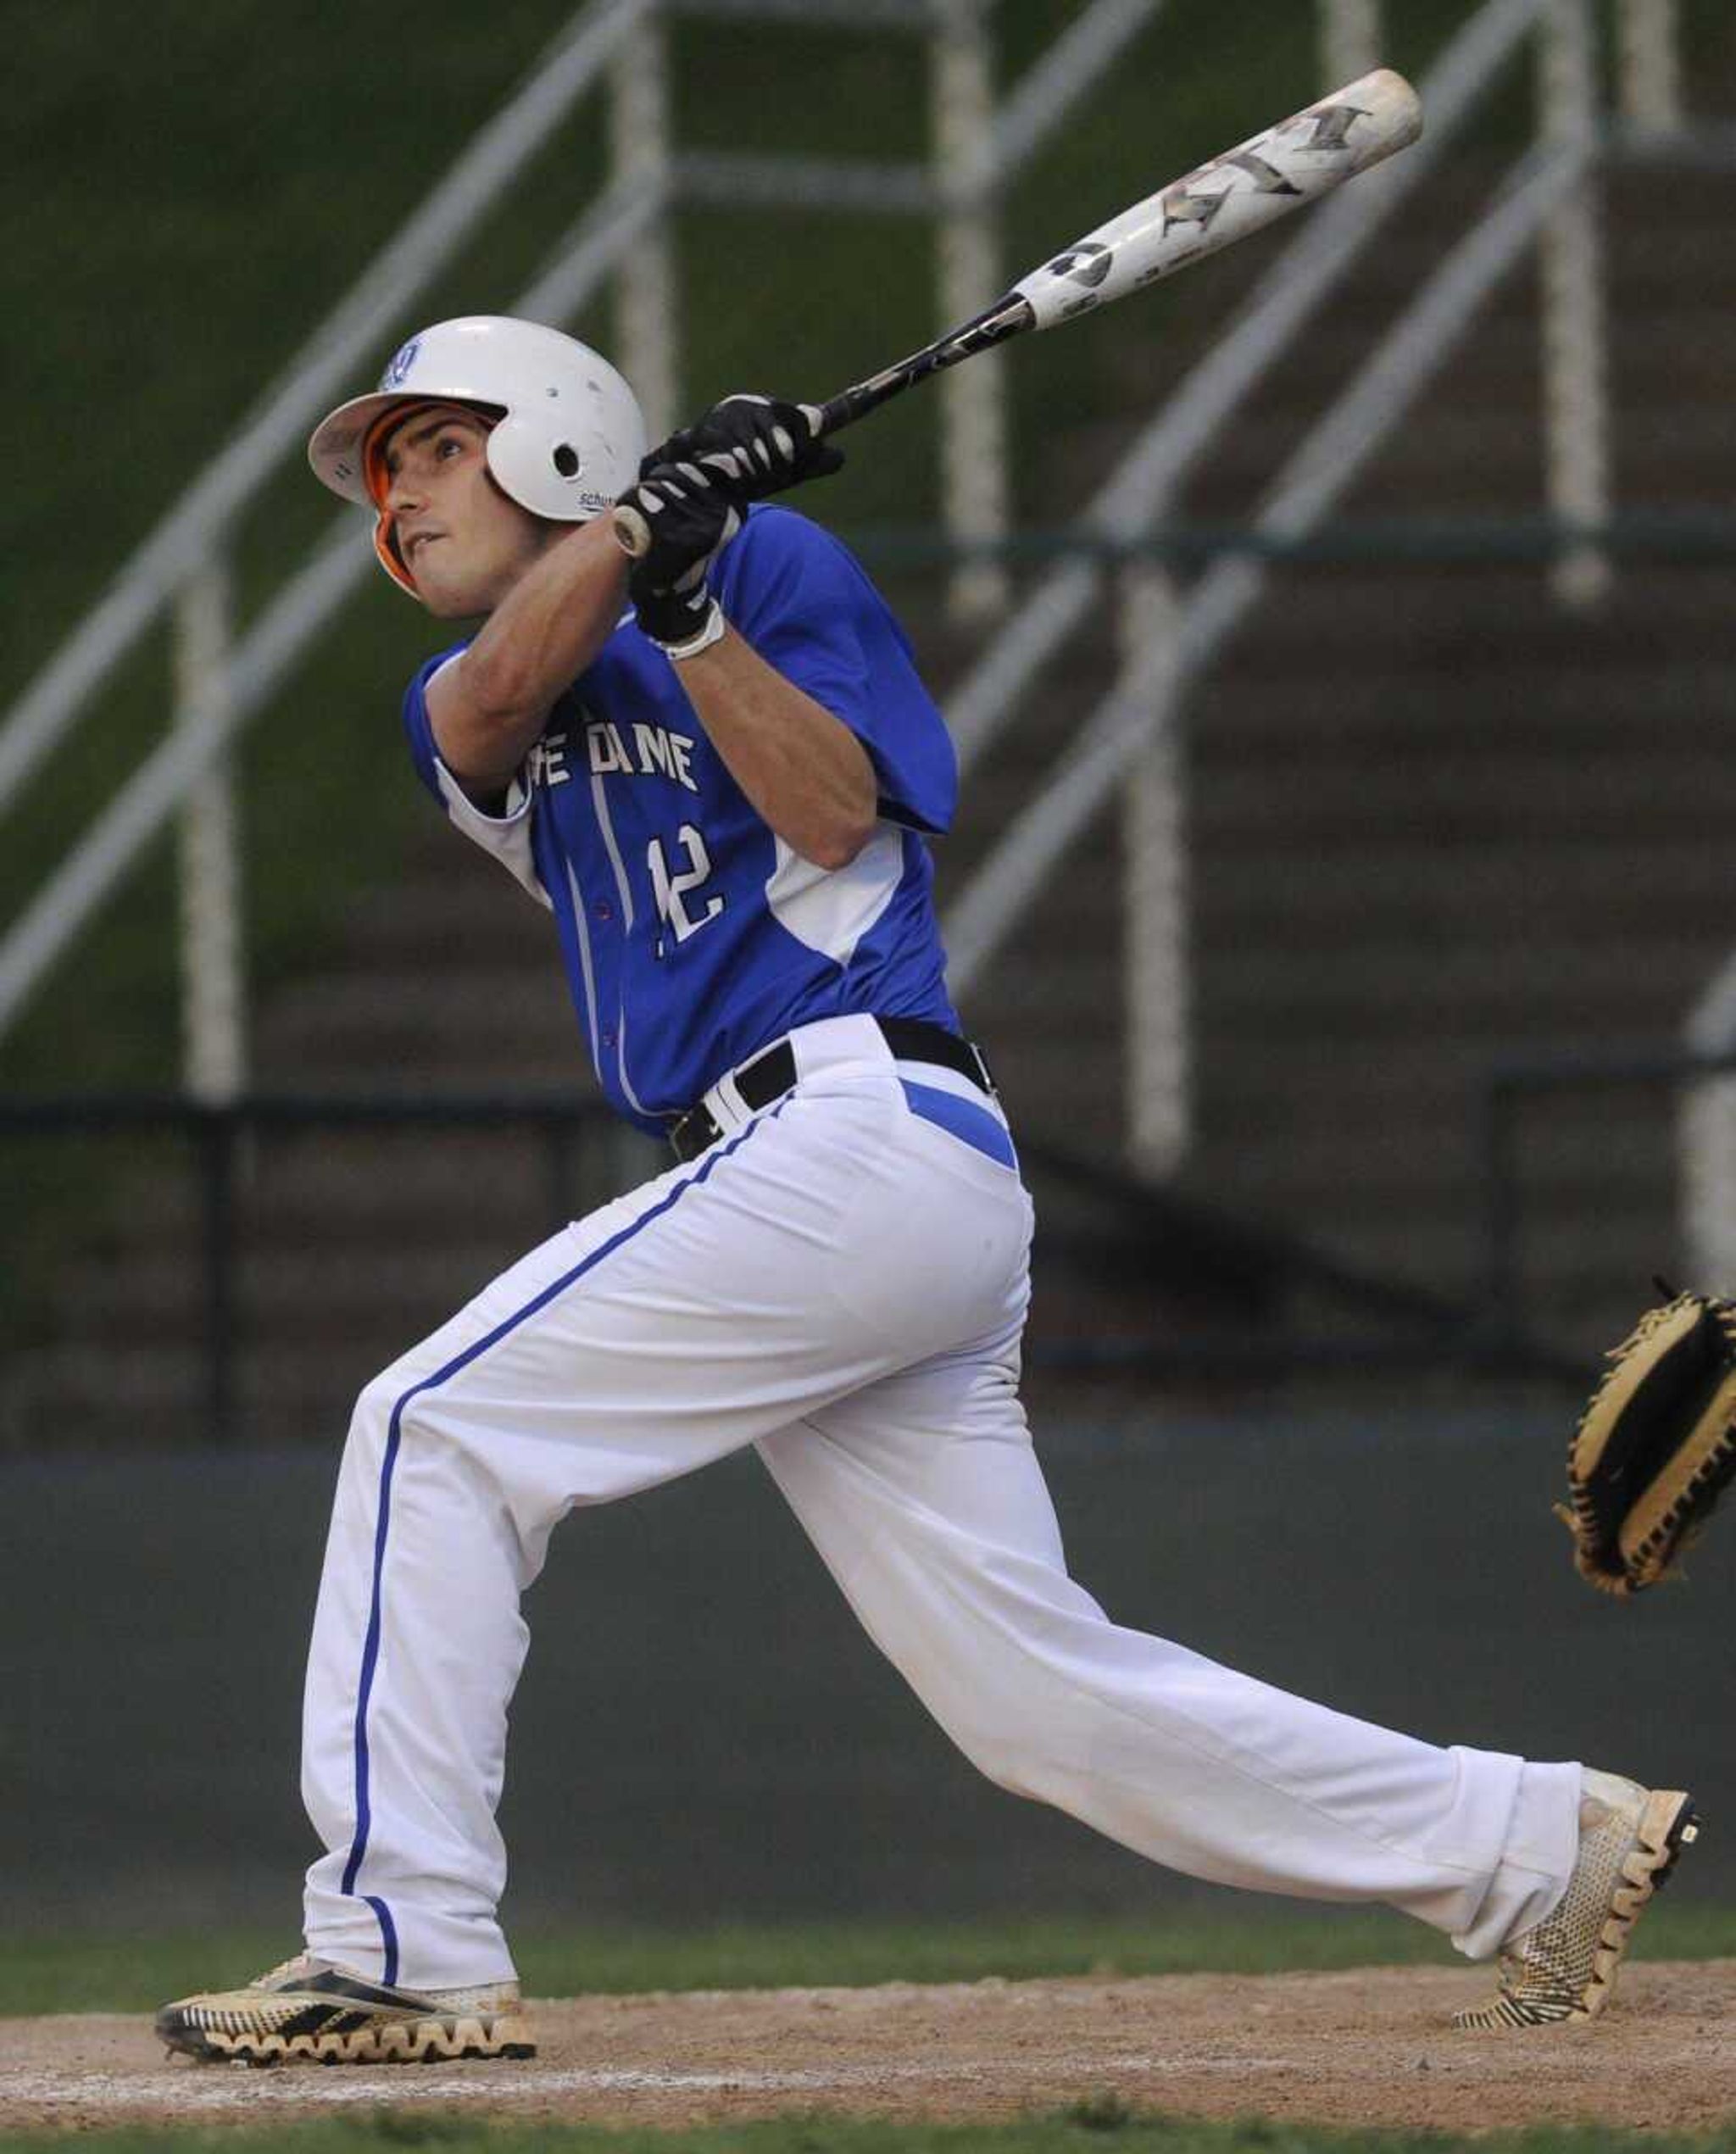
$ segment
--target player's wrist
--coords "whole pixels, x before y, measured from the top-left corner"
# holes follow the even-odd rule
[[[704,571],[693,574],[687,587],[650,584],[642,573],[632,577],[629,587],[638,627],[648,638],[664,648],[686,643],[704,628],[713,601]]]
[[[689,660],[721,642],[729,626],[720,603],[708,593],[703,593],[703,604],[696,609],[683,601],[680,620],[665,620],[661,627],[646,623],[643,608],[640,613],[640,626],[647,635],[674,663]]]

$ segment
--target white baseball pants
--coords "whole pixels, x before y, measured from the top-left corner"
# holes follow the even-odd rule
[[[528,1641],[519,1598],[540,1570],[551,1529],[570,1509],[631,1494],[754,1444],[865,1627],[954,1740],[993,1780],[1060,1807],[1144,1856],[1194,1876],[1281,1894],[1397,1905],[1481,1957],[1550,1912],[1564,1890],[1577,1848],[1578,1767],[1426,1744],[1325,1710],[1112,1622],[1066,1573],[1056,1522],[1015,1393],[1032,1216],[1000,1117],[963,1077],[893,1060],[872,1022],[851,1017],[796,1032],[798,1088],[756,1117],[742,1111],[727,1082],[709,1099],[727,1133],[705,1154],[553,1237],[363,1391],[343,1455],[314,1627],[305,1699],[303,1799],[326,1850],[306,1880],[306,1938],[311,1950],[370,1978],[423,1989],[492,1982],[513,1973],[497,1914],[506,1860],[494,1813],[503,1783],[508,1708]]]

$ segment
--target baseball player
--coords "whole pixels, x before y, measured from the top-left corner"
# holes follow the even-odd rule
[[[1071,1578],[1017,1394],[1032,1214],[1003,1108],[949,1002],[932,906],[928,839],[954,816],[954,757],[896,621],[843,546],[770,497],[838,466],[795,405],[732,397],[648,455],[630,387],[595,352],[537,324],[470,317],[427,329],[313,435],[314,470],[335,491],[370,509],[382,567],[437,618],[482,623],[416,671],[403,707],[415,770],[458,832],[494,854],[550,917],[583,1042],[613,1108],[673,1146],[669,1170],[534,1249],[361,1393],[342,1458],[306,1676],[303,1795],[323,1850],[305,1881],[305,1951],[247,1987],[168,2005],[157,2021],[171,2049],[207,2058],[353,2062],[531,2055],[532,2036],[497,1912],[506,1865],[497,1822],[509,1702],[527,1645],[520,1606],[559,1520],[754,1446],[870,1634],[982,1771],[1189,1875],[1277,1893],[1394,1904],[1503,1967],[1495,2002],[1461,2017],[1477,2027],[1579,2020],[1600,2010],[1634,1918],[1694,1828],[1689,1797],[1564,1764],[1431,1745],[1345,1717],[1115,1623]],[[652,532],[631,574],[608,511],[623,496]]]

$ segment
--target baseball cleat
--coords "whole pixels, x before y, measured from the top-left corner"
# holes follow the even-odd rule
[[[299,2062],[338,2064],[432,2062],[444,2060],[532,2057],[536,2048],[516,1983],[416,1992],[376,1984],[303,1952],[237,1990],[197,1995],[164,2006],[156,2015],[156,2031],[170,2049],[206,2062],[229,2061],[261,2067]]]
[[[1578,1856],[1565,1895],[1551,1915],[1518,1938],[1500,1956],[1498,1992],[1493,2003],[1455,2013],[1455,2027],[1479,2031],[1589,2021],[1605,2009],[1638,1917],[1667,1878],[1682,1849],[1696,1840],[1699,1826],[1692,1799],[1682,1790],[1650,1790],[1618,1776],[1588,1770],[1583,1773]]]

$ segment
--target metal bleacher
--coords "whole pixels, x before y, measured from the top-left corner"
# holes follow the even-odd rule
[[[1595,9],[1576,0],[1487,0],[1433,60],[1428,159],[1321,210],[1285,252],[1225,267],[1160,346],[1127,315],[1127,413],[1043,441],[1038,494],[1058,504],[1046,548],[1021,554],[1004,496],[952,500],[953,596],[913,625],[937,664],[968,776],[965,827],[943,852],[941,885],[958,983],[1026,1138],[1050,1238],[1039,1253],[1036,1359],[1151,1369],[1232,1363],[1255,1311],[1281,1366],[1405,1350],[1473,1358],[1528,1343],[1538,1367],[1605,1337],[1683,1252],[1674,1094],[1656,1080],[1539,1089],[1500,1149],[1507,1180],[1490,1189],[1490,1072],[1524,1053],[1585,1058],[1618,1038],[1672,1042],[1728,954],[1722,852],[1736,768],[1720,743],[1736,633],[1726,600],[1736,439],[1724,395],[1736,348],[1722,299],[1736,164],[1683,120],[1666,64],[1669,9],[1629,4],[1622,67],[1594,68]],[[218,803],[206,802],[203,922],[191,935],[188,1127],[223,1133],[204,1183],[141,1167],[128,1228],[67,1258],[58,1327],[0,1370],[0,1438],[164,1439],[203,1422],[265,1439],[330,1432],[358,1383],[549,1225],[551,1171],[581,1202],[654,1161],[504,1111],[514,1099],[583,1099],[570,1011],[537,923],[498,870],[432,827],[392,889],[364,903],[320,973],[272,992],[242,1028]],[[284,676],[301,636],[366,570],[353,532],[338,530],[264,616],[207,664],[180,728],[0,945],[0,1019],[17,1010],[148,834],[193,803],[220,747]],[[615,264],[632,258],[656,306],[655,228],[683,181],[668,145],[666,169],[622,168],[523,307],[559,319]],[[195,493],[116,590],[137,609],[183,604],[189,635],[225,514]],[[0,735],[0,796],[40,756],[128,618],[114,601],[88,646],[56,660]],[[603,80],[628,37],[669,36],[685,8],[596,0],[568,31],[569,88]],[[1057,111],[1087,92],[1082,22],[1111,53],[1161,13],[1153,0],[1080,8],[1069,63],[1048,78]],[[912,0],[887,26],[951,36],[954,94],[981,97],[957,36],[992,31],[993,7]],[[1536,139],[1502,151],[1469,124],[1534,58],[1540,93]],[[406,1095],[476,1104],[431,1145],[426,1120],[317,1115],[318,1102]],[[970,143],[1029,154],[1029,81]],[[1381,21],[1366,1],[1321,8],[1344,68]],[[334,317],[319,363],[335,379],[384,324]],[[1489,1220],[1504,1205],[1506,1305],[1491,1331]],[[240,1339],[214,1394],[208,1352],[214,1322]],[[685,181],[724,191],[756,182],[715,164]],[[954,423],[994,434],[993,391]]]

